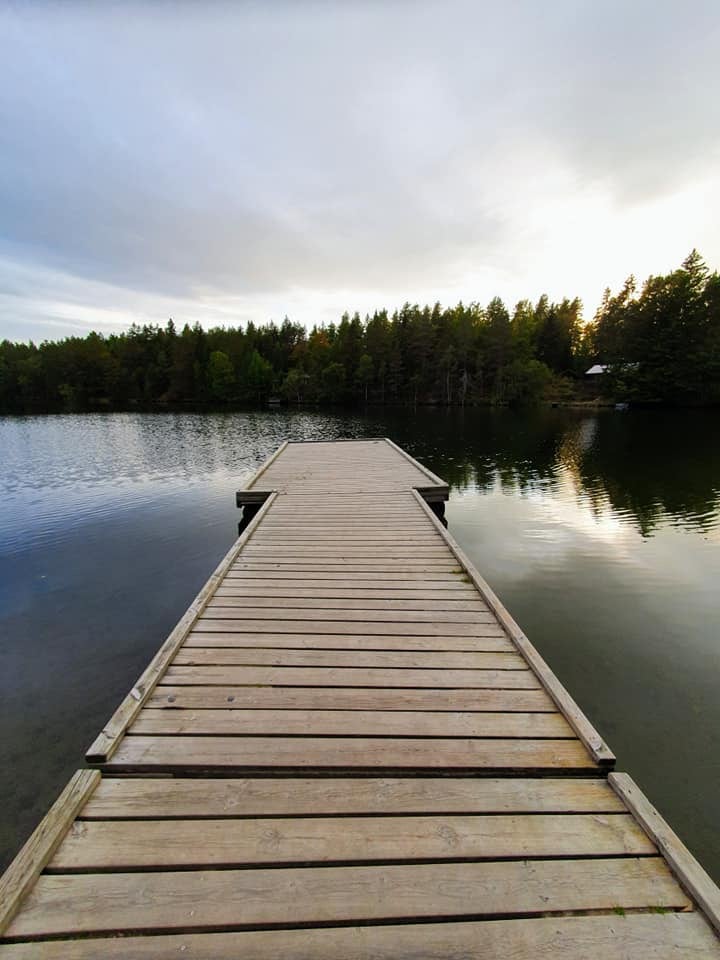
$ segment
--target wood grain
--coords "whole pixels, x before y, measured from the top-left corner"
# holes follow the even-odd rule
[[[171,666],[166,670],[164,681],[178,685],[190,685],[287,686],[407,688],[524,689],[536,689],[540,686],[534,674],[528,670],[451,670],[347,668],[329,667],[315,669],[306,667],[194,666]]]
[[[360,667],[395,669],[478,670],[527,670],[524,660],[516,652],[486,652],[347,650],[338,649],[322,650],[271,649],[214,647],[206,648],[193,646],[180,648],[172,665],[232,665],[333,668],[338,667]]]
[[[420,637],[371,635],[293,634],[289,633],[269,634],[206,632],[198,630],[191,632],[182,648],[203,647],[262,648],[269,649],[320,649],[357,650],[451,651],[460,652],[514,652],[515,648],[507,638],[489,630],[489,636],[473,637]]]
[[[464,636],[503,635],[502,630],[492,621],[487,622],[455,623],[440,622],[402,621],[338,620],[270,618],[265,610],[266,619],[244,619],[241,615],[219,617],[207,611],[195,621],[197,628],[204,631],[270,633],[288,632],[293,633],[374,635],[447,636]]]
[[[458,778],[437,776],[432,778],[233,778],[180,778],[104,777],[82,810],[82,819],[250,817],[355,814],[412,814],[430,816],[437,813],[623,813],[626,807],[603,779],[545,778]]]
[[[99,956],[120,960],[176,960],[180,956],[200,960],[238,960],[241,956],[258,960],[276,960],[283,957],[295,960],[484,960],[600,960],[713,960],[720,957],[720,945],[700,915],[693,913],[646,914],[546,917],[484,921],[378,925],[200,934],[194,933],[36,942],[4,946],[2,960],[95,960]]]
[[[265,592],[259,596],[254,596],[232,587],[224,587],[217,590],[211,605],[236,606],[243,609],[280,609],[339,610],[343,612],[354,610],[365,611],[422,612],[426,619],[429,612],[437,619],[448,621],[444,614],[466,613],[475,615],[475,619],[489,620],[487,607],[477,597],[465,598],[442,595],[438,598],[430,598],[418,592],[416,596],[408,598],[389,597],[379,598],[365,591],[334,598],[323,595],[318,591],[318,597],[299,596],[292,592],[290,596]],[[485,614],[481,619],[477,614]]]
[[[178,771],[213,769],[331,770],[336,769],[389,770],[539,770],[592,770],[596,766],[578,740],[525,740],[507,739],[326,737],[206,736],[125,736],[107,767],[126,770],[171,769]]]
[[[546,692],[539,687],[532,689],[428,689],[393,688],[232,686],[222,682],[217,685],[174,685],[169,677],[167,682],[157,686],[147,703],[147,708],[184,709],[306,709],[316,711],[329,709],[467,711],[557,712],[557,708]]]
[[[54,872],[190,867],[194,869],[256,865],[438,860],[616,856],[656,854],[656,848],[628,814],[586,815],[518,814],[510,815],[454,815],[386,817],[328,817],[221,820],[76,821],[53,857],[48,869]]]
[[[561,714],[474,712],[366,711],[309,710],[173,710],[145,708],[128,731],[132,734],[159,735],[267,735],[382,736],[439,737],[564,738],[575,739],[575,733]]]
[[[652,904],[664,909],[686,909],[691,905],[659,858],[641,858],[424,864],[323,868],[287,868],[144,873],[141,879],[134,873],[42,876],[6,932],[13,937],[108,933],[120,930],[153,931],[236,928],[249,925],[330,923],[415,918],[489,917],[506,915],[510,903],[516,913],[529,916],[576,910],[628,910]]]
[[[99,771],[83,770],[76,772],[49,811],[27,841],[0,880],[0,936],[6,931],[23,900],[32,889],[38,878],[62,841],[76,814],[96,787],[100,779]]]
[[[611,773],[609,777],[610,785],[637,819],[642,827],[657,846],[682,886],[697,903],[715,930],[720,932],[720,890],[660,814],[650,803],[634,781],[625,773]]]

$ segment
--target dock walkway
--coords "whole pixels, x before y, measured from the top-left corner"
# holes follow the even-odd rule
[[[255,515],[89,751],[91,769],[79,771],[0,883],[0,960],[108,957],[277,958],[497,958],[720,958],[720,892],[628,777],[613,772],[614,756],[438,519],[448,486],[388,440],[284,444],[237,497]]]

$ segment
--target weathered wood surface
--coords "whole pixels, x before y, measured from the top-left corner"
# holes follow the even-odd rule
[[[606,782],[613,755],[423,499],[446,499],[444,483],[386,440],[283,445],[237,497],[261,508],[90,750],[89,758],[104,769],[75,778],[61,803],[62,816],[51,814],[3,881],[6,928],[0,939],[0,960],[154,957],[415,960],[537,960],[693,960],[720,956],[720,945],[697,905],[716,923],[718,891],[634,785],[620,775]]]
[[[0,941],[2,960],[154,956],[257,957],[275,955],[312,958],[333,956],[441,958],[481,957],[656,958],[720,957],[720,944],[657,852],[655,845],[604,779],[313,778],[309,779],[187,779],[107,778],[98,784]]]
[[[250,735],[266,734],[294,736],[363,736],[513,738],[575,738],[572,728],[560,714],[477,712],[447,712],[440,715],[429,711],[321,710],[233,710],[223,709],[181,710],[147,709],[131,727],[128,733],[139,735]]]
[[[370,862],[476,859],[519,859],[582,856],[643,856],[655,854],[655,847],[629,814],[573,816],[537,813],[506,815],[375,816],[371,821],[362,817],[263,818],[239,820],[206,819],[200,824],[193,820],[77,821],[48,865],[48,872],[121,871],[139,868],[166,869],[179,866],[200,869],[214,866]]]
[[[190,933],[35,942],[3,947],[3,960],[95,960],[99,956],[120,960],[176,960],[179,956],[200,960],[277,960],[282,957],[294,960],[478,960],[601,960],[700,960],[717,956],[717,942],[704,920],[695,913],[660,913],[618,915],[549,917],[466,922],[453,922],[330,928],[323,927],[222,933]]]
[[[365,629],[371,624],[392,624],[391,632],[397,629],[397,624],[405,625],[432,624],[437,628],[434,632],[453,634],[459,625],[463,625],[462,634],[475,635],[477,629],[469,630],[467,625],[477,628],[481,624],[496,624],[495,618],[480,606],[477,611],[434,610],[374,609],[335,608],[326,610],[319,606],[290,608],[278,606],[270,610],[266,607],[255,607],[245,601],[224,597],[210,602],[197,622],[198,629],[205,629],[207,619],[236,619],[245,624],[244,629],[248,629],[247,622],[257,620],[265,624],[280,621],[291,621],[295,629],[290,632],[311,632],[317,630],[320,621],[345,624],[358,623]],[[442,616],[442,624],[437,624],[438,616]],[[249,629],[255,629],[251,623]]]
[[[656,845],[685,889],[700,907],[716,931],[720,932],[720,890],[660,814],[652,805],[634,782],[627,774],[613,773],[608,777],[612,787]]]
[[[288,816],[357,814],[512,813],[620,813],[626,811],[623,803],[603,779],[509,778],[413,778],[241,779],[173,779],[104,777],[82,810],[82,820]]]
[[[108,769],[127,772],[142,769],[147,771],[258,770],[313,770],[317,771],[348,770],[473,771],[591,771],[595,769],[594,763],[577,739],[491,738],[461,738],[304,736],[300,737],[266,736],[191,736],[179,734],[174,736],[131,735],[125,737],[109,762]]]
[[[169,667],[165,675],[166,681],[173,684],[204,685],[226,684],[285,687],[299,686],[308,687],[357,687],[402,688],[517,689],[537,689],[541,686],[534,674],[527,669],[507,670],[480,669],[466,670],[401,669],[338,667],[317,667],[192,666],[179,665]]]
[[[6,932],[8,937],[24,937],[105,934],[120,930],[155,931],[237,928],[259,925],[337,924],[350,921],[379,922],[388,920],[507,916],[508,911],[526,916],[571,911],[644,909],[650,904],[665,910],[687,910],[691,905],[660,857],[618,858],[384,864],[357,866],[204,870],[45,875],[40,878]]]
[[[543,712],[558,713],[554,703],[543,689],[513,689],[479,688],[471,689],[341,687],[231,686],[226,681],[215,685],[174,685],[169,681],[157,686],[147,703],[148,707],[159,707],[171,710],[230,709],[298,709],[320,711],[332,709],[343,710],[460,711]]]
[[[0,881],[0,936],[4,933],[24,898],[31,890],[58,847],[75,817],[99,782],[100,776],[98,771],[82,770],[74,775],[51,809],[30,837]]]
[[[243,647],[239,649],[224,647],[199,647],[185,648],[179,652],[174,661],[177,665],[226,665],[308,667],[328,668],[339,667],[365,667],[395,669],[483,670],[526,670],[525,660],[513,653],[432,651],[387,651],[383,650],[351,651],[341,649],[317,650],[272,650]]]
[[[357,650],[388,651],[446,651],[475,653],[486,652],[514,652],[514,648],[507,638],[493,630],[484,631],[479,637],[382,635],[321,634],[261,633],[205,632],[201,630],[191,631],[184,645],[185,652],[194,648],[227,647],[238,649],[249,648],[292,650],[306,649],[350,651]]]

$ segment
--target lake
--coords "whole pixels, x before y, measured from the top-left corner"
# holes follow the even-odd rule
[[[448,527],[618,756],[618,768],[631,773],[714,878],[720,882],[720,693],[720,416],[709,412],[447,411],[373,410],[367,414],[281,411],[209,414],[119,414],[0,418],[0,795],[0,868],[6,865],[83,759],[87,748],[234,539],[239,518],[233,494],[283,439],[389,436],[451,484]]]

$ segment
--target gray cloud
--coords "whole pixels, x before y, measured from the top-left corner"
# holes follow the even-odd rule
[[[127,311],[211,300],[284,298],[292,313],[294,291],[363,291],[374,294],[451,289],[470,274],[515,272],[520,279],[554,229],[540,214],[547,202],[597,191],[620,210],[642,204],[714,174],[720,141],[717,90],[720,17],[715,4],[555,2],[514,2],[501,5],[460,2],[164,4],[37,4],[0,6],[0,253],[6,261],[0,284],[12,285],[12,263],[44,273],[48,285],[63,274],[73,279],[71,300],[115,296]],[[43,312],[24,280],[6,310],[40,317]],[[608,280],[598,262],[598,285]]]

